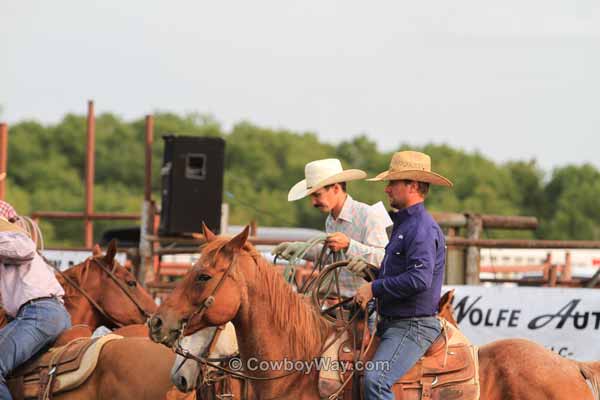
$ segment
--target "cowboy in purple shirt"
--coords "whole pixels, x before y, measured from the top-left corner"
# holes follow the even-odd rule
[[[377,328],[380,344],[372,361],[388,361],[388,370],[368,370],[365,375],[365,389],[366,399],[393,399],[392,385],[400,378],[422,357],[441,332],[441,324],[435,315],[440,297],[444,274],[446,252],[444,235],[439,226],[425,209],[424,202],[431,184],[451,187],[452,183],[444,177],[431,171],[431,161],[428,155],[412,151],[394,153],[389,169],[370,181],[388,181],[385,191],[393,208],[400,210],[395,214],[392,235],[385,251],[385,256],[380,269],[373,269],[376,279],[357,290],[356,301],[364,307],[373,296],[379,301],[381,321]],[[348,267],[353,273],[362,274],[369,264],[354,259]]]

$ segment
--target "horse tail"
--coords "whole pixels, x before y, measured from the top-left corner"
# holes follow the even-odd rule
[[[595,400],[600,400],[600,362],[579,362],[578,364],[580,371],[584,377],[589,383]]]

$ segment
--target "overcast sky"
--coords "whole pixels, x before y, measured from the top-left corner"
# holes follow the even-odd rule
[[[127,119],[138,118],[155,110],[210,113],[228,129],[242,119],[267,127],[316,132],[322,140],[336,142],[364,133],[377,142],[381,150],[389,150],[404,142],[412,144],[445,143],[467,150],[476,150],[497,161],[535,158],[545,170],[570,163],[592,162],[600,168],[600,1],[508,0],[493,3],[480,0],[392,1],[267,0],[263,1],[142,1],[104,0],[94,5],[85,1],[0,1],[0,119],[13,123],[29,118],[56,123],[67,112],[85,113],[87,99],[95,99],[97,112],[114,112]]]

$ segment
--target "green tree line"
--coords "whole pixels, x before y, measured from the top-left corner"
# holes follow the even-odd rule
[[[380,152],[375,143],[365,136],[356,136],[337,144],[322,142],[315,133],[268,129],[243,121],[226,132],[214,118],[198,114],[178,115],[160,111],[155,116],[155,144],[153,150],[153,178],[154,198],[160,200],[160,172],[163,148],[162,134],[171,134],[223,137],[226,141],[224,200],[230,204],[230,224],[245,224],[252,220],[263,226],[290,226],[322,228],[324,217],[307,201],[287,202],[287,191],[303,176],[305,164],[312,160],[331,157],[340,158],[345,168],[358,168],[367,171],[370,176],[387,169],[392,152]],[[551,239],[579,239],[600,240],[600,172],[592,165],[568,165],[544,172],[533,160],[496,163],[477,152],[467,152],[441,144],[430,144],[420,147],[401,145],[396,150],[410,148],[431,154],[434,169],[454,181],[455,186],[451,189],[433,187],[427,203],[430,210],[437,211],[536,216],[541,223],[535,232],[485,232],[490,237],[531,237]],[[7,200],[15,205],[19,213],[26,215],[34,211],[83,211],[85,204],[84,186],[85,180],[86,116],[68,114],[59,123],[45,125],[32,121],[23,121],[10,127],[7,188]],[[144,119],[126,121],[114,114],[102,114],[96,118],[96,161],[95,210],[105,212],[140,212],[144,189]],[[42,221],[42,227],[47,245],[82,245],[83,225],[80,221]],[[369,204],[384,199],[383,183],[352,182],[347,185],[352,196]],[[105,229],[133,225],[129,222],[97,221],[94,226],[96,239]]]

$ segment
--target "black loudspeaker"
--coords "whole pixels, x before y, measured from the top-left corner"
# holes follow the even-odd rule
[[[216,232],[220,231],[222,197],[223,191],[224,156],[225,141],[221,138],[215,137],[196,137],[167,135],[163,136],[164,142],[163,166],[161,171],[162,181],[162,201],[159,233],[163,235],[176,235],[193,232],[201,232],[202,222],[206,223],[210,229]]]

